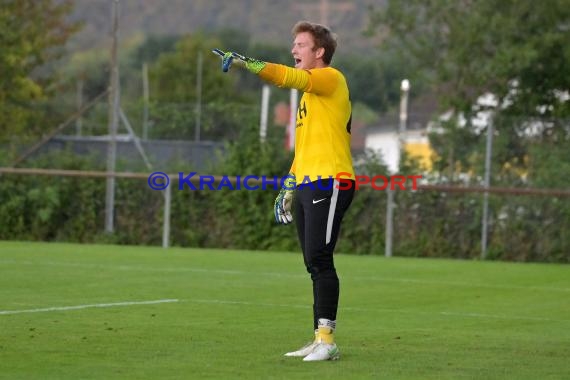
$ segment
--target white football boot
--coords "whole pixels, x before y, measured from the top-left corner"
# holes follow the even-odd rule
[[[335,345],[333,335],[336,328],[336,321],[325,319],[318,319],[318,328],[316,338],[317,345],[313,349],[311,353],[304,357],[303,361],[317,361],[338,360],[340,357],[340,353],[336,344]]]
[[[335,343],[329,344],[320,342],[317,345],[310,354],[304,357],[303,361],[319,361],[336,360],[340,359],[340,353]]]
[[[297,351],[288,352],[283,356],[290,357],[304,357],[308,355],[313,352],[313,351],[319,343],[317,340],[317,334],[318,330],[315,330],[315,339],[311,342],[308,343]]]

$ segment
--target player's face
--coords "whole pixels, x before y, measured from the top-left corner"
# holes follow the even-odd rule
[[[324,50],[323,48],[315,49],[313,37],[309,32],[301,32],[296,35],[293,43],[292,54],[295,61],[295,67],[299,69],[312,69],[318,67],[319,62],[319,58],[321,58]]]

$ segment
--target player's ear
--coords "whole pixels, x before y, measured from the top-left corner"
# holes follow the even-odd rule
[[[321,47],[316,50],[316,58],[321,59],[319,58],[323,58],[325,51],[326,50],[322,47]]]

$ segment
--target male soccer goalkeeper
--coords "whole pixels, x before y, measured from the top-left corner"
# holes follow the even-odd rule
[[[292,220],[291,208],[293,201],[297,230],[306,268],[311,276],[313,288],[313,319],[314,339],[299,350],[288,353],[284,356],[304,357],[304,361],[337,360],[340,356],[334,337],[339,296],[339,282],[334,263],[333,254],[343,216],[350,205],[354,194],[354,182],[350,187],[344,178],[354,177],[350,147],[351,131],[351,105],[346,79],[340,71],[330,66],[336,47],[336,37],[326,26],[303,21],[297,23],[292,30],[294,38],[292,53],[295,63],[294,68],[282,65],[261,61],[231,52],[213,51],[223,56],[223,70],[227,71],[232,63],[236,63],[276,86],[297,89],[304,92],[298,107],[295,138],[295,156],[290,169],[290,177],[276,199],[274,207],[276,222],[288,225]],[[339,173],[343,173],[343,183],[341,187],[336,179]]]

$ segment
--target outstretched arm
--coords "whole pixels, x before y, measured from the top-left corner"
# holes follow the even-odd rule
[[[337,86],[338,82],[335,76],[330,70],[322,69],[305,70],[292,68],[284,65],[271,63],[266,63],[265,67],[257,74],[263,79],[280,87],[293,88],[300,90],[304,92],[313,93],[321,95],[329,95],[333,93]]]
[[[222,57],[222,71],[227,72],[232,64],[236,64],[247,69],[251,72],[258,75],[263,79],[279,87],[294,88],[306,92],[322,95],[329,95],[333,93],[338,83],[337,78],[331,70],[323,69],[303,70],[290,67],[284,65],[261,61],[232,52],[224,52],[218,49],[212,51]]]

